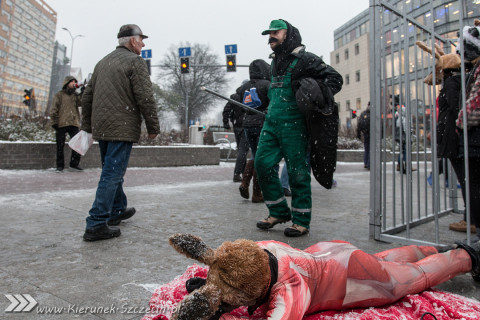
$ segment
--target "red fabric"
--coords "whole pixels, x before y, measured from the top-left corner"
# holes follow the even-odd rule
[[[426,312],[433,313],[438,320],[458,319],[473,320],[480,320],[480,303],[476,301],[455,294],[444,292],[438,290],[430,289],[419,294],[409,295],[397,302],[388,306],[372,308],[359,308],[341,311],[326,311],[305,317],[304,320],[378,320],[387,319],[418,320]],[[169,320],[172,312],[177,304],[181,301],[186,294],[185,281],[192,277],[201,277],[206,278],[209,269],[195,264],[187,269],[184,274],[167,284],[163,285],[156,289],[150,301],[150,307],[153,312],[144,316],[142,320]],[[265,319],[265,310],[258,309],[252,317],[248,317],[248,313],[246,307],[235,309],[231,314],[238,317],[255,320]],[[427,314],[424,318],[426,320],[434,319]]]

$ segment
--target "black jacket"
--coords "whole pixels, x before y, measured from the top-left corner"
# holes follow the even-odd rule
[[[369,136],[370,132],[370,108],[367,108],[366,110],[361,113],[359,119],[358,118],[357,132],[357,136],[360,140],[361,137],[362,132],[364,136],[364,137]]]
[[[255,109],[267,113],[268,106],[270,101],[268,97],[268,92],[270,84],[270,67],[268,63],[260,59],[252,61],[249,67],[250,80],[241,86],[236,90],[237,94],[243,99],[244,93],[254,87],[255,87],[258,95],[262,103],[263,104]],[[263,127],[265,116],[250,111],[246,111],[244,116],[243,125],[245,127]]]
[[[455,74],[445,73],[444,85],[440,91],[438,99],[438,113],[437,136],[437,156],[440,158],[448,158],[457,157],[458,153],[458,136],[456,132],[456,120],[458,116],[461,90],[461,74]]]
[[[334,110],[333,114],[325,115],[319,112],[313,112],[306,118],[309,131],[310,147],[310,162],[313,174],[318,182],[323,186],[328,189],[332,188],[333,174],[336,169],[336,154],[338,138],[338,128],[339,122],[338,107],[334,101],[334,95],[340,91],[343,84],[343,78],[335,69],[325,63],[321,58],[310,52],[306,52],[304,47],[301,43],[302,40],[298,29],[293,26],[284,20],[288,26],[286,39],[282,45],[276,47],[272,55],[273,61],[272,76],[285,75],[288,67],[295,58],[299,59],[292,73],[292,88],[295,94],[300,85],[300,79],[310,77],[316,80],[324,95],[325,103],[331,104],[331,110]]]
[[[225,106],[222,114],[223,116],[223,123],[224,127],[228,128],[229,126],[229,121],[232,123],[234,128],[242,128],[243,126],[243,119],[245,112],[242,108],[230,102],[228,102]],[[238,94],[234,93],[229,97],[233,100],[240,102],[242,102],[242,100]]]

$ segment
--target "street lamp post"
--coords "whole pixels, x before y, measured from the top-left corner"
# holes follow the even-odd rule
[[[72,42],[71,47],[70,62],[70,66],[69,75],[71,75],[72,62],[73,56],[73,52],[74,40],[79,37],[85,37],[81,34],[73,36],[71,32],[70,32],[68,28],[64,27],[62,29],[68,32],[71,38]]]

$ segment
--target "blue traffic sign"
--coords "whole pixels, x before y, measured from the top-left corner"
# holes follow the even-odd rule
[[[184,48],[179,48],[179,57],[190,57],[191,55],[191,47],[182,47]]]
[[[142,58],[147,59],[151,59],[152,57],[152,50],[150,49],[146,49],[148,50],[142,50],[141,53]]]
[[[231,44],[233,45],[225,45],[225,54],[236,54],[237,52],[237,45],[235,44]]]

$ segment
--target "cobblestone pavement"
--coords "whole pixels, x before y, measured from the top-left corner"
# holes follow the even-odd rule
[[[124,186],[130,206],[136,207],[137,215],[120,225],[122,234],[119,238],[91,243],[82,241],[85,219],[93,201],[100,169],[87,169],[83,172],[70,172],[56,173],[52,170],[0,170],[0,200],[3,222],[0,226],[0,233],[3,237],[0,246],[0,319],[11,319],[141,319],[154,288],[182,273],[193,261],[178,255],[167,243],[168,236],[177,232],[197,234],[214,248],[226,240],[245,238],[256,240],[272,239],[286,242],[295,247],[303,249],[318,241],[338,239],[349,241],[367,252],[372,253],[398,246],[369,239],[369,174],[360,163],[339,163],[335,177],[338,187],[328,191],[312,181],[313,215],[310,235],[300,238],[288,239],[283,236],[284,224],[269,231],[258,230],[255,226],[257,220],[267,216],[265,204],[255,204],[240,197],[237,183],[232,182],[234,164],[229,162],[217,166],[154,168],[128,168]],[[468,274],[454,278],[439,287],[444,290],[480,300],[480,292]],[[8,313],[4,311],[10,304],[6,294],[30,294],[38,303],[32,311]],[[440,220],[440,227],[447,230],[448,224],[459,219],[458,215],[453,214]],[[58,314],[40,314],[41,310],[57,307]],[[463,239],[465,234],[449,232],[444,236]],[[100,306],[109,312],[98,312]]]

